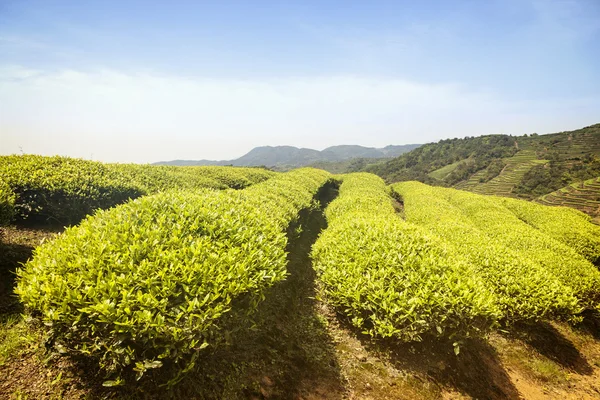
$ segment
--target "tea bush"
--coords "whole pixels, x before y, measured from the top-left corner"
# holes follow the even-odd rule
[[[331,176],[325,171],[304,169],[277,175],[273,178],[241,191],[225,190],[170,191],[143,197],[86,218],[79,226],[69,228],[56,239],[37,248],[32,259],[18,273],[17,293],[28,310],[47,325],[57,346],[73,354],[91,355],[99,359],[101,366],[118,378],[109,384],[117,384],[134,369],[140,377],[146,370],[167,364],[179,371],[189,370],[194,364],[199,350],[217,344],[227,336],[232,324],[228,318],[235,312],[250,313],[264,296],[267,289],[286,276],[286,228],[302,208],[311,206],[314,194]]]
[[[429,230],[445,240],[448,245],[453,247],[453,251],[465,257],[475,268],[484,281],[486,286],[495,293],[504,322],[510,323],[521,320],[536,320],[546,318],[570,318],[581,310],[571,288],[563,284],[549,271],[537,262],[531,259],[526,252],[518,252],[507,246],[492,239],[485,233],[472,224],[469,218],[456,206],[444,199],[440,188],[429,186],[415,181],[393,184],[392,189],[401,195],[407,220]],[[490,217],[494,214],[490,209]]]
[[[8,185],[0,178],[0,226],[9,224],[14,216],[14,206],[15,198],[14,194]]]
[[[458,190],[440,188],[438,194],[462,211],[466,218],[489,237],[490,241],[509,248],[540,265],[550,272],[565,286],[571,288],[581,307],[585,309],[600,309],[600,271],[585,258],[571,247],[553,238],[524,222],[502,205],[502,199],[498,197],[479,195]]]
[[[167,190],[176,189],[189,190],[206,188],[217,189],[227,189],[229,186],[211,177],[203,175],[198,171],[197,167],[161,166],[134,164],[105,164],[110,168],[136,185],[145,194],[152,194]]]
[[[600,262],[600,226],[592,224],[589,216],[579,211],[569,207],[551,207],[525,201],[507,198],[498,199],[501,204],[512,212],[521,220],[541,231],[547,235],[571,247],[591,262],[597,264]]]
[[[77,222],[86,215],[99,208],[107,208],[144,194],[143,190],[129,180],[113,172],[105,164],[63,157],[48,157],[28,155],[26,156],[8,156],[0,157],[0,175],[14,192],[16,217],[20,219],[50,220],[62,224],[69,224]]]
[[[145,193],[150,194],[171,189],[198,189],[203,188],[224,189],[229,188],[242,189],[256,183],[261,182],[277,174],[263,168],[254,168],[223,166],[175,166],[131,164],[108,164],[108,166],[115,169],[126,176],[138,185],[142,187]]]
[[[242,188],[269,178],[276,174],[262,169],[223,167],[184,167],[125,164],[110,164],[58,156],[50,157],[32,155],[14,156],[0,156],[0,175],[10,187],[15,195],[15,205],[16,217],[21,220],[33,220],[37,222],[50,222],[66,225],[74,224],[97,209],[106,209],[141,196],[171,189],[230,188]]]
[[[494,296],[474,271],[473,266],[454,254],[442,241],[415,225],[403,221],[396,215],[388,189],[379,176],[363,173],[345,175],[339,195],[326,209],[328,227],[317,240],[311,254],[328,301],[351,320],[352,324],[372,336],[394,337],[404,341],[420,340],[425,336],[462,337],[480,333],[492,327],[500,314]]]

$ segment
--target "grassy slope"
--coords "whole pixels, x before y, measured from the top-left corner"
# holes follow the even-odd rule
[[[517,139],[520,151],[510,158],[503,159],[508,164],[499,176],[486,183],[478,183],[474,185],[461,185],[456,187],[473,191],[477,193],[499,195],[513,197],[533,197],[528,187],[515,191],[516,187],[521,183],[526,174],[536,167],[545,169],[549,167],[562,168],[568,171],[582,167],[590,169],[589,165],[582,166],[582,160],[587,156],[600,157],[600,124],[574,131],[545,135],[522,137]],[[561,179],[572,180],[576,180],[576,177],[561,177]],[[545,191],[551,191],[550,187]],[[545,165],[552,162],[552,165]]]

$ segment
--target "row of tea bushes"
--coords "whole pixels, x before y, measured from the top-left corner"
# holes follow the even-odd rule
[[[31,219],[38,221],[48,221],[61,224],[74,224],[98,208],[104,209],[142,195],[144,191],[128,179],[112,171],[102,163],[62,157],[27,156],[8,156],[0,157],[0,175],[10,187],[15,196],[15,204],[16,218],[20,220]]]
[[[105,164],[108,168],[113,169],[124,175],[143,189],[145,193],[150,194],[171,189],[196,189],[203,188],[224,189],[229,188],[242,189],[256,183],[261,182],[277,174],[262,168],[254,168],[223,166],[176,166],[132,164]]]
[[[317,192],[315,188],[322,188],[325,183],[333,180],[331,174],[323,170],[308,168],[300,168],[302,169],[293,170],[284,174],[276,175],[275,177],[241,191],[241,195],[246,196],[245,201],[261,212],[268,213],[270,219],[278,224],[280,229],[285,229],[289,226],[291,221],[295,221],[298,216],[298,210],[304,209],[310,206],[317,206],[317,201],[313,202],[313,198]],[[274,212],[270,209],[276,204],[278,212]]]
[[[118,378],[109,384],[117,384],[133,370],[140,376],[147,370],[167,364],[179,371],[190,370],[200,350],[207,346],[218,344],[236,324],[231,322],[234,315],[250,313],[264,297],[267,289],[286,276],[286,228],[302,208],[310,207],[315,194],[331,176],[323,170],[302,169],[279,175],[242,191],[225,190],[170,191],[143,197],[86,218],[79,226],[69,228],[56,239],[37,248],[33,257],[18,274],[17,293],[28,310],[48,326],[57,346],[72,354],[90,355],[99,359],[101,366]]]
[[[490,197],[452,189],[444,189],[439,192],[449,202],[459,208],[474,225],[489,236],[492,242],[500,244],[519,253],[542,266],[552,274],[565,286],[571,288],[581,307],[585,309],[600,309],[600,271],[584,257],[572,248],[524,222],[509,210],[502,206],[501,197]]]
[[[189,190],[206,188],[217,189],[225,189],[230,187],[226,184],[202,173],[199,167],[159,166],[145,164],[104,164],[107,170],[116,172],[118,175],[123,177],[140,189],[145,194],[151,194],[173,189]]]
[[[347,174],[341,185],[339,195],[326,209],[326,217],[329,225],[314,244],[311,256],[328,301],[340,312],[346,315],[354,326],[373,336],[392,337],[405,341],[421,340],[425,336],[462,337],[480,333],[491,328],[500,315],[495,295],[489,291],[472,266],[456,254],[438,238],[415,225],[406,222],[396,216],[389,190],[380,178],[370,173]]]
[[[134,198],[170,189],[231,188],[242,188],[272,177],[275,173],[261,169],[222,167],[184,167],[125,164],[110,164],[58,156],[48,157],[33,155],[12,156],[0,156],[0,176],[9,186],[15,197],[15,205],[16,217],[21,220],[32,220],[36,222],[48,222],[66,225],[74,224],[98,209],[106,209]]]
[[[254,184],[265,180],[274,176],[276,173],[266,169],[260,168],[234,167],[224,166],[220,167],[214,166],[200,166],[196,167],[193,166],[189,167],[184,167],[190,173],[212,179],[229,188],[242,189]]]
[[[527,252],[520,252],[492,238],[474,225],[458,206],[452,204],[444,198],[445,189],[429,186],[419,182],[402,182],[392,185],[393,190],[402,196],[406,220],[418,225],[441,237],[454,251],[468,260],[485,282],[485,286],[495,293],[504,323],[511,323],[521,320],[536,320],[544,318],[568,318],[581,311],[572,289],[565,285],[543,266],[531,258]],[[496,218],[496,208],[491,206],[486,211],[489,218]]]
[[[442,236],[475,264],[506,301],[505,308],[507,319],[531,319],[562,316],[570,318],[584,309],[598,309],[600,302],[600,272],[583,254],[591,258],[595,251],[594,246],[598,239],[593,234],[596,228],[576,213],[566,210],[560,210],[519,201],[490,196],[485,196],[448,188],[430,187],[418,182],[404,182],[393,185],[394,190],[403,197],[407,219],[429,229]],[[566,222],[564,228],[557,232],[550,232],[552,225],[558,229],[561,220]],[[559,218],[559,212],[563,212],[571,218]],[[577,231],[567,234],[568,230],[579,227]],[[578,246],[571,247],[576,242]]]
[[[591,217],[579,211],[569,207],[550,207],[531,202],[507,198],[499,198],[501,204],[512,212],[521,220],[541,231],[547,235],[571,247],[591,262],[597,264],[600,262],[600,226],[590,223]]]

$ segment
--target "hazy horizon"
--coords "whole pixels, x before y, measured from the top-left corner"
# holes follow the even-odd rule
[[[0,2],[0,154],[57,154],[111,162],[153,162],[171,160],[232,160],[256,147],[286,145],[321,150],[329,146],[346,144],[380,148],[387,145],[422,144],[450,138],[501,133],[516,135],[572,130],[600,122],[600,51],[600,3],[593,0],[523,0],[399,2],[395,1],[357,2],[313,1],[283,4],[276,2],[179,2],[175,4],[135,1],[74,3],[65,1],[28,0]]]
[[[125,160],[118,161],[100,160],[91,153],[89,157],[76,155],[72,155],[56,153],[31,153],[25,152],[21,147],[17,152],[0,154],[1,155],[26,155],[31,154],[35,155],[56,156],[66,156],[88,160],[122,163],[133,163],[150,164],[158,162],[179,161],[199,161],[203,160],[212,161],[228,161],[235,160],[245,155],[256,148],[263,147],[280,147],[289,146],[301,149],[306,149],[322,151],[330,147],[349,145],[358,145],[354,143],[342,143],[320,148],[301,146],[296,146],[285,144],[273,145],[269,144],[259,145],[249,148],[242,153],[229,158],[194,158],[184,159],[180,158],[145,161],[138,162]],[[500,134],[505,134],[515,136],[521,136],[527,134],[535,133],[540,135],[557,133],[565,131],[570,131],[592,125],[596,123],[589,124],[568,129],[565,129],[554,132],[535,132],[513,133],[506,132]],[[357,144],[363,147],[381,149],[390,145],[394,146],[413,145],[422,145],[433,142],[425,142],[421,143],[406,143],[400,144],[392,143],[379,147]],[[434,141],[435,142],[446,139],[463,138],[467,136],[475,137],[478,136],[492,135],[501,133],[485,133],[480,135],[450,136]]]

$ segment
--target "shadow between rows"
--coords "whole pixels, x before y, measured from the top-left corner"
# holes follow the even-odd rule
[[[95,398],[128,398],[161,399],[165,398],[208,399],[295,399],[317,395],[321,399],[343,399],[344,383],[337,360],[333,340],[328,334],[325,320],[316,312],[315,289],[315,275],[309,255],[312,245],[326,224],[322,209],[337,193],[336,184],[329,184],[316,195],[322,207],[302,210],[297,222],[288,228],[288,278],[273,287],[252,317],[236,330],[229,340],[230,345],[216,347],[200,356],[195,370],[187,374],[179,384],[169,390],[157,384],[165,381],[158,375],[156,380],[139,385],[132,384],[121,388],[111,389],[101,387],[100,371],[86,359],[76,359],[72,373],[79,373],[78,385]]]
[[[542,321],[527,323],[523,322],[514,325],[506,336],[513,339],[518,339],[527,344],[540,354],[561,366],[574,372],[583,375],[590,375],[594,372],[592,367],[574,344],[553,326],[548,322]]]
[[[23,308],[18,299],[14,293],[15,280],[16,280],[15,270],[21,265],[20,263],[26,262],[33,252],[33,247],[16,244],[6,244],[0,242],[0,320],[9,315],[16,314],[22,312]]]
[[[600,312],[592,310],[587,310],[582,313],[583,321],[575,327],[580,331],[588,334],[595,338],[596,340],[600,340]]]
[[[24,226],[18,225],[16,226],[6,227],[0,228],[0,320],[23,311],[22,305],[14,293],[14,289],[16,278],[15,270],[21,267],[23,263],[27,262],[32,255],[35,248],[43,238],[50,237],[64,229],[60,227],[46,226]]]
[[[393,339],[375,339],[360,332],[342,316],[338,315],[338,319],[345,328],[353,333],[370,352],[377,353],[388,360],[398,369],[421,380],[426,379],[440,387],[458,391],[473,398],[482,399],[521,399],[522,397],[512,382],[496,350],[484,338],[473,338],[465,340],[461,345],[459,356],[454,354],[451,340],[426,338],[421,342],[403,343]],[[541,321],[533,323],[520,323],[512,326],[508,333],[503,334],[509,339],[522,341],[543,356],[563,367],[581,375],[592,375],[594,370],[573,343],[548,322]],[[586,313],[579,329],[597,333],[600,326],[600,316],[596,313]]]
[[[398,370],[423,382],[427,381],[436,385],[440,390],[444,389],[458,392],[476,399],[521,399],[518,389],[514,386],[495,349],[483,339],[478,338],[464,339],[460,347],[460,353],[456,356],[452,340],[426,337],[420,342],[401,342],[392,338],[381,339],[371,337],[362,333],[352,326],[343,317],[339,316],[340,323],[357,337],[365,348],[370,352],[377,354],[382,358],[386,359]]]

